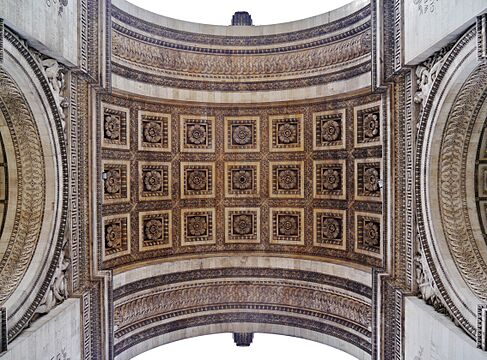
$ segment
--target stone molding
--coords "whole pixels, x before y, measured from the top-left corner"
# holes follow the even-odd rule
[[[327,334],[347,341],[369,353],[372,322],[370,300],[372,288],[347,279],[329,275],[295,270],[256,268],[225,268],[219,268],[188,271],[146,278],[123,286],[114,290],[115,353],[118,354],[142,341],[160,334],[174,331],[182,326],[181,321],[186,322],[185,327],[216,324],[236,320],[235,316],[244,321],[291,325],[298,328],[321,327],[327,328]]]
[[[161,27],[130,15],[115,7],[111,8],[113,17],[111,38],[112,42],[111,56],[113,73],[132,80],[178,88],[227,91],[270,90],[313,86],[343,79],[353,78],[370,70],[370,24],[366,20],[369,15],[369,7],[367,6],[353,14],[331,23],[299,31],[265,36],[221,36],[187,32]]]

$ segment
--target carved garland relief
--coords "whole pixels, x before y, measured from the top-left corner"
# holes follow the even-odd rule
[[[487,266],[480,253],[473,235],[468,213],[465,188],[466,170],[466,156],[472,127],[479,109],[479,105],[485,97],[486,87],[478,84],[487,84],[487,67],[479,66],[466,81],[457,97],[450,113],[443,134],[441,145],[439,163],[438,191],[439,195],[443,229],[451,253],[458,269],[473,292],[483,301],[487,301]]]
[[[14,146],[15,158],[17,164],[17,205],[14,223],[11,232],[9,244],[0,263],[0,304],[4,301],[15,289],[26,270],[34,253],[43,221],[45,192],[45,180],[44,157],[41,142],[35,120],[25,98],[17,85],[7,73],[0,69],[0,109],[8,125]]]

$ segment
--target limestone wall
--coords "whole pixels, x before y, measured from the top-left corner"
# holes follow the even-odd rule
[[[476,348],[475,343],[459,328],[454,325],[449,318],[442,314],[432,311],[431,307],[427,305],[421,300],[414,297],[409,297],[405,299],[405,332],[407,335],[405,338],[405,360],[457,360],[461,359],[470,360],[483,360],[487,357],[485,352]]]
[[[1,356],[2,360],[18,360],[22,359],[37,360],[79,360],[83,358],[80,350],[81,342],[80,299],[69,299],[49,313],[49,314],[35,322],[14,341],[10,344],[7,352]]]
[[[62,62],[72,66],[78,66],[78,1],[72,0],[26,0],[22,1],[12,0],[0,0],[0,18],[4,19],[5,25],[10,27],[26,39],[36,48],[45,54],[57,59]]]

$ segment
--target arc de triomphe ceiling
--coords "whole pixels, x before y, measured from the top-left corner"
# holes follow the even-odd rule
[[[127,359],[161,344],[204,334],[230,332],[242,340],[257,332],[296,336],[331,345],[362,359],[452,359],[485,357],[487,247],[485,239],[486,168],[484,123],[487,116],[485,1],[469,0],[461,6],[452,1],[356,1],[328,13],[289,23],[253,27],[249,13],[236,13],[230,26],[196,24],[153,14],[123,0],[88,0],[15,4],[10,0],[0,0],[0,144],[0,281],[1,347],[6,359],[27,359],[31,342],[37,358],[84,359]],[[436,346],[448,338],[457,353]],[[41,22],[29,16],[36,12],[51,21]],[[53,343],[46,339],[46,334],[55,334]]]

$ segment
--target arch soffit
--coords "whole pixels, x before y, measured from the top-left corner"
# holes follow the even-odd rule
[[[370,341],[372,301],[372,276],[370,272],[336,264],[307,260],[243,256],[185,260],[155,264],[119,273],[114,276],[114,301],[115,351],[117,358],[124,359],[153,347],[187,337],[243,329],[296,336],[324,343],[348,352],[355,356],[369,357],[371,349]],[[158,306],[164,303],[176,303],[175,309]],[[188,307],[194,310],[187,313],[181,310]],[[174,310],[180,315],[173,315]]]

